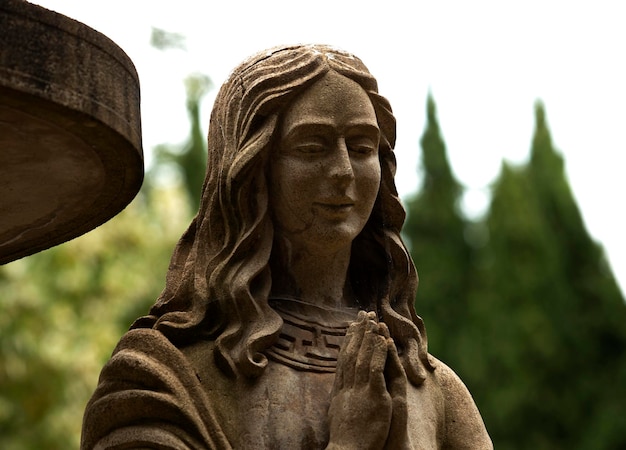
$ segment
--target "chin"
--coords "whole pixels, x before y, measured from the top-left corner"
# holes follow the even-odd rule
[[[319,233],[316,241],[328,250],[339,250],[351,246],[352,243],[362,230],[363,226],[356,226],[348,224],[341,224]]]

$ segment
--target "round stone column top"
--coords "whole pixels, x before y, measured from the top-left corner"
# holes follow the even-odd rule
[[[1,0],[0,5],[0,139],[0,265],[72,239],[100,225],[121,211],[137,194],[143,178],[143,158],[141,138],[139,79],[133,64],[126,54],[108,38],[83,24],[62,15],[20,0]]]

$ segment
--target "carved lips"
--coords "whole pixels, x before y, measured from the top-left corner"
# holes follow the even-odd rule
[[[353,210],[355,205],[355,201],[348,197],[341,197],[343,198],[331,199],[325,199],[314,203],[314,206],[318,208],[323,212],[340,216],[349,214]]]

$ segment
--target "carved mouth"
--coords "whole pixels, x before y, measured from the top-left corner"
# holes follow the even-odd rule
[[[323,210],[334,213],[345,213],[349,211],[354,207],[354,203],[328,203],[320,202],[315,204]]]

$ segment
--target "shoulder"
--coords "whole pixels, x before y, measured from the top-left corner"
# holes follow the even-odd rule
[[[160,379],[170,377],[174,374],[178,377],[184,377],[189,365],[181,351],[168,340],[161,332],[151,329],[133,329],[122,337],[114,350],[110,359],[104,367],[99,380],[100,385],[106,381],[107,388],[118,382],[125,384],[132,382],[145,385],[150,383],[161,384]]]
[[[159,331],[149,328],[132,329],[123,335],[113,352],[113,357],[117,354],[124,351],[147,352],[154,354],[161,355],[164,353],[176,353],[178,349]]]
[[[231,448],[216,418],[212,405],[206,397],[192,366],[184,354],[159,331],[150,329],[134,329],[123,336],[109,361],[102,370],[98,385],[87,406],[83,421],[82,449],[103,448],[212,448]]]
[[[492,449],[493,446],[477,407],[467,387],[451,368],[444,363],[430,356],[435,363],[436,368],[433,373],[441,389],[445,404],[445,433],[444,448],[455,449]]]
[[[187,385],[192,385],[188,369],[189,365],[180,351],[164,336],[160,332],[150,329],[137,329],[130,331],[123,336],[113,352],[111,357],[102,370],[97,387],[87,407],[87,415],[94,410],[103,413],[111,409],[111,405],[115,404],[118,409],[135,410],[134,404],[140,399],[144,401],[146,397],[152,397],[163,391],[179,396],[185,392]],[[173,391],[170,385],[176,386]]]

